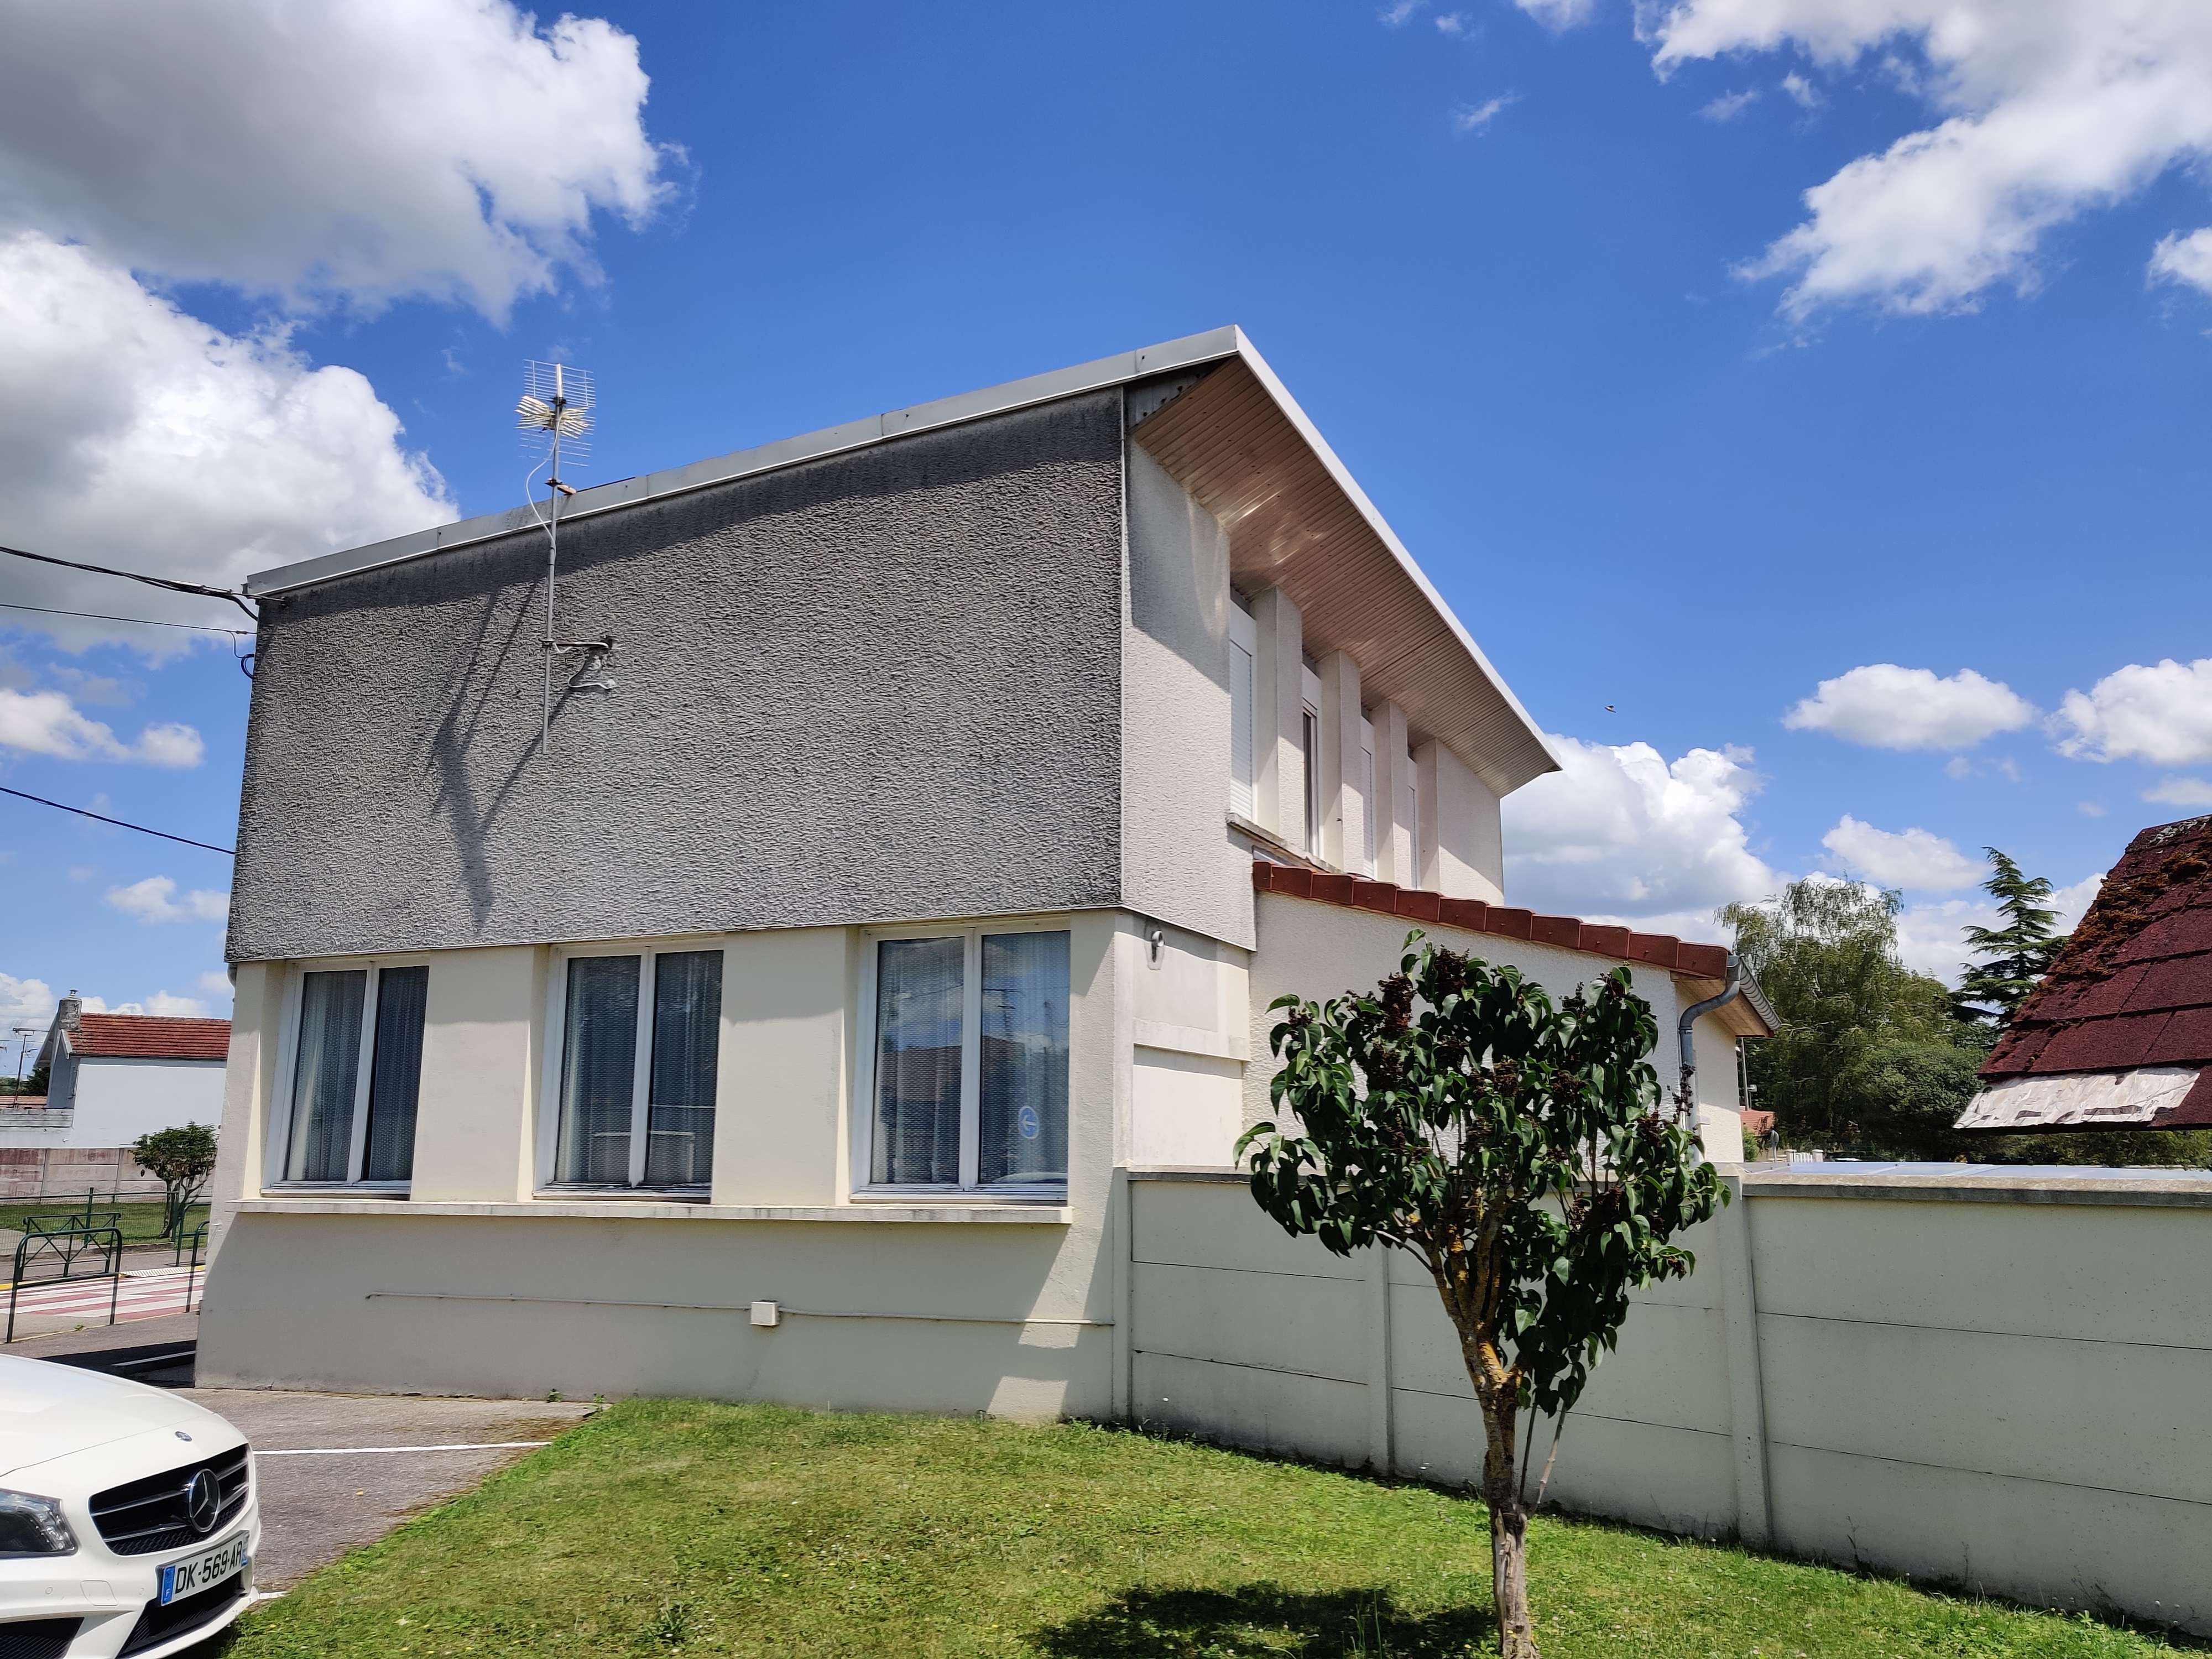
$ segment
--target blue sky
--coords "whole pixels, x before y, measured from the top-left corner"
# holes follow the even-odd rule
[[[524,357],[563,357],[596,373],[603,410],[590,479],[613,479],[1233,321],[1247,329],[1572,764],[1507,805],[1511,898],[1711,935],[1711,907],[1818,869],[1905,887],[1907,957],[1944,969],[1986,843],[2085,896],[2133,831],[2212,805],[2212,683],[2203,540],[2212,387],[2212,28],[2185,7],[2064,0],[2026,20],[1991,0],[1692,0],[1644,16],[1607,0],[1283,5],[607,7],[533,27],[500,0],[287,7],[279,0],[220,0],[118,48],[112,0],[53,10],[0,0],[18,49],[0,84],[0,542],[212,580],[519,499],[524,474],[509,416]],[[234,818],[246,685],[223,639],[0,611],[0,783],[227,845]],[[32,1021],[69,986],[116,1005],[224,1012],[219,904],[228,860],[0,798],[0,1003]],[[3,562],[0,600],[224,624],[223,607]],[[94,68],[135,91],[127,120],[93,94]],[[2100,29],[2126,25],[2142,52],[2112,71]]]

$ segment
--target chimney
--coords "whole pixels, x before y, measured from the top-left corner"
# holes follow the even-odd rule
[[[82,1000],[76,989],[73,988],[58,1003],[55,1025],[58,1029],[74,1033],[81,1029]]]

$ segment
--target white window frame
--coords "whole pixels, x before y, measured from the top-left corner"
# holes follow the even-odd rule
[[[719,934],[703,939],[667,938],[641,941],[578,943],[551,947],[548,975],[543,1066],[541,1071],[534,1194],[539,1197],[571,1200],[585,1195],[697,1200],[700,1187],[647,1187],[642,1184],[649,1147],[650,1088],[656,959],[659,955],[716,951],[723,955],[726,1011],[730,938]],[[592,1183],[556,1184],[568,963],[574,958],[640,957],[637,1036],[634,1053],[629,1184],[619,1186]],[[718,1009],[716,1134],[720,1137],[720,1047],[726,1036],[725,1011]]]
[[[1255,822],[1260,723],[1257,705],[1257,630],[1255,618],[1232,600],[1229,613],[1231,736],[1229,793],[1231,813]],[[1244,727],[1240,756],[1237,725],[1237,690],[1241,683],[1244,695]],[[1238,762],[1242,761],[1243,775],[1240,779]]]
[[[1377,769],[1375,750],[1376,737],[1372,722],[1363,714],[1360,723],[1361,757],[1364,781],[1362,795],[1363,809],[1361,870],[1367,878],[1374,878],[1378,872],[1379,828],[1381,821],[1376,794]]]
[[[964,1201],[1066,1202],[1067,1180],[980,1186],[980,1092],[981,1044],[981,939],[986,935],[1054,932],[1070,933],[1071,971],[1069,1019],[1069,1162],[1074,1159],[1073,1119],[1077,1104],[1073,1073],[1076,1042],[1072,925],[1066,917],[1023,917],[981,922],[873,926],[862,929],[855,1036],[854,1093],[850,1117],[852,1152],[848,1197],[856,1202],[956,1198]],[[879,945],[884,940],[963,938],[960,1180],[957,1185],[878,1184],[872,1182]]]
[[[397,1182],[362,1181],[381,976],[386,969],[435,966],[427,955],[351,958],[319,958],[292,963],[285,979],[275,1097],[264,1151],[264,1188],[276,1191],[329,1191],[353,1188],[405,1194],[411,1188],[411,1178]],[[284,1177],[296,1113],[295,1093],[304,980],[309,973],[367,971],[349,1151],[348,1178],[342,1181],[291,1181]]]

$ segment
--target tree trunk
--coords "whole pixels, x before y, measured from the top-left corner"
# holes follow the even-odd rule
[[[1528,1607],[1526,1574],[1526,1538],[1528,1518],[1516,1490],[1513,1444],[1514,1413],[1510,1399],[1498,1410],[1486,1400],[1482,1402],[1486,1432],[1485,1502],[1489,1511],[1492,1559],[1493,1602],[1498,1621],[1499,1651],[1504,1659],[1540,1659]]]

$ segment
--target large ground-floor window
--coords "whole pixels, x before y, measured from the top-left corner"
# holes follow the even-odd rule
[[[723,956],[718,950],[649,950],[605,955],[567,954],[560,977],[560,1047],[555,1060],[558,1085],[551,1176],[553,1185],[672,1189],[707,1188],[712,1178]]]
[[[1046,1189],[1063,1188],[1067,1176],[1070,936],[1066,930],[973,931],[874,939],[872,945],[865,1184],[878,1188]]]
[[[278,1180],[289,1183],[402,1186],[411,1179],[429,969],[425,965],[380,965],[306,971],[298,976]]]

